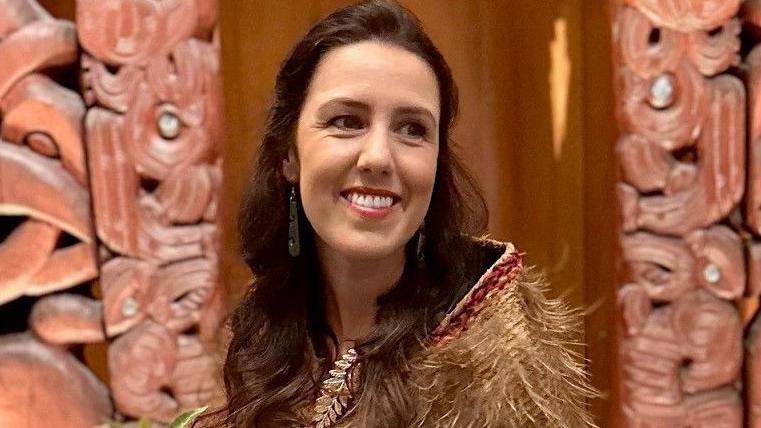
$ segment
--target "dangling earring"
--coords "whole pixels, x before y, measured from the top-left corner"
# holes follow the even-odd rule
[[[425,236],[423,231],[424,229],[424,222],[418,230],[417,234],[416,253],[417,258],[419,261],[423,261],[425,257],[424,253],[425,241]]]
[[[291,187],[289,202],[289,223],[288,246],[289,254],[293,257],[299,256],[300,252],[299,223],[298,225],[298,205],[295,185]]]

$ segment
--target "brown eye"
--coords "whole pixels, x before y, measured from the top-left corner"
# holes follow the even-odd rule
[[[343,130],[361,130],[363,127],[362,121],[358,117],[349,115],[343,115],[335,118],[330,121],[330,125]]]
[[[404,124],[399,130],[399,133],[407,137],[410,137],[416,139],[420,139],[426,137],[427,133],[427,129],[421,124],[414,122]]]

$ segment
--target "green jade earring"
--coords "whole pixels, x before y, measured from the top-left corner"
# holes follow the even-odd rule
[[[292,185],[289,198],[289,222],[288,245],[288,250],[291,257],[298,257],[300,253],[299,222],[298,224],[298,207],[296,187]]]

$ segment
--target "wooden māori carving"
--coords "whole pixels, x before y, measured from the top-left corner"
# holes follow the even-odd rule
[[[219,46],[215,0],[77,0],[76,24],[54,19],[33,0],[10,0],[0,7],[0,206],[0,305],[36,296],[27,314],[27,330],[0,336],[0,426],[92,426],[115,419],[144,417],[167,423],[182,410],[212,403],[218,395],[216,363],[204,340],[221,313],[221,294],[217,282],[217,206],[221,179]],[[108,385],[100,381],[70,349],[94,342],[108,342]],[[80,73],[79,86],[65,76]]]
[[[754,354],[761,343],[756,337],[755,319],[761,287],[761,248],[756,242],[761,239],[759,155],[754,143],[761,129],[754,111],[760,91],[757,53],[742,59],[740,0],[620,0],[612,10],[612,27],[619,125],[621,132],[616,149],[620,169],[618,189],[621,218],[622,285],[617,292],[622,334],[619,342],[622,420],[629,427],[740,427],[747,423],[761,427],[755,415],[761,404],[761,376]],[[750,105],[750,131],[746,133],[747,99]]]
[[[77,0],[77,30],[85,53],[82,61],[84,94],[88,107],[85,123],[96,232],[109,254],[101,270],[105,332],[113,341],[108,355],[112,393],[117,410],[133,417],[146,416],[166,423],[182,409],[209,404],[216,391],[212,378],[215,362],[205,350],[198,335],[198,325],[213,296],[216,283],[217,200],[221,176],[219,151],[220,87],[219,50],[214,26],[216,5],[213,0]]]
[[[0,165],[0,306],[25,296],[40,296],[34,303],[27,323],[29,330],[0,337],[0,427],[90,426],[107,421],[114,415],[107,387],[78,359],[67,348],[86,343],[102,341],[106,338],[101,323],[101,303],[91,297],[67,292],[96,278],[98,274],[96,240],[93,230],[83,133],[84,103],[81,96],[47,72],[54,68],[77,68],[78,46],[74,23],[54,19],[32,0],[4,2],[0,11],[0,71]]]

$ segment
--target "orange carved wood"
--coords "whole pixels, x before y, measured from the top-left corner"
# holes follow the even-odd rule
[[[147,416],[165,423],[183,409],[209,404],[217,392],[213,378],[215,361],[203,346],[197,331],[203,314],[213,303],[217,273],[217,201],[222,172],[219,151],[220,90],[219,49],[214,30],[216,3],[211,0],[186,1],[124,0],[78,0],[76,29],[85,52],[82,62],[85,98],[89,107],[85,121],[95,222],[98,235],[110,256],[102,266],[103,313],[106,332],[113,341],[108,354],[112,394],[117,410],[131,417]]]
[[[92,426],[108,421],[114,414],[107,387],[66,348],[104,340],[100,303],[91,297],[65,292],[97,277],[96,239],[93,233],[82,124],[86,108],[81,96],[45,73],[51,67],[77,67],[78,51],[74,23],[54,19],[32,0],[4,2],[0,15],[0,54],[4,59],[0,65],[0,234],[0,306],[26,296],[40,296],[33,304],[27,324],[30,331],[0,336],[0,427]]]
[[[620,174],[618,186],[621,221],[622,287],[617,291],[622,335],[620,340],[621,414],[626,427],[740,427],[748,417],[750,408],[743,402],[742,371],[744,361],[743,340],[748,316],[741,308],[755,276],[752,259],[746,262],[749,235],[739,212],[749,177],[749,195],[757,182],[752,169],[746,169],[746,157],[753,164],[758,156],[748,151],[746,135],[746,93],[744,83],[733,73],[740,64],[740,0],[622,0],[613,3],[612,26],[620,137],[616,147]]]
[[[219,397],[215,361],[206,343],[223,311],[221,291],[217,284],[217,207],[221,179],[219,42],[216,27],[216,0],[78,0],[76,23],[54,19],[33,0],[10,0],[0,8],[0,170],[0,312],[20,302],[30,309],[10,315],[24,317],[21,330],[0,330],[0,427],[94,426],[113,420],[147,417],[165,423],[185,409],[211,404]],[[105,385],[82,363],[78,349],[86,343],[108,343],[109,385]],[[80,86],[65,77],[79,73]],[[97,279],[98,292],[90,291]]]
[[[747,252],[749,283],[746,295],[745,316],[748,325],[746,339],[746,376],[745,380],[748,411],[747,426],[755,428],[761,427],[761,369],[760,334],[761,322],[758,317],[759,299],[761,299],[761,211],[761,157],[761,102],[761,37],[761,4],[757,1],[749,1],[744,4],[743,16],[750,39],[753,43],[745,60],[747,67],[746,82],[748,90],[749,119],[748,124],[748,151],[749,155],[747,192],[745,200],[744,222],[750,233],[746,244]]]

